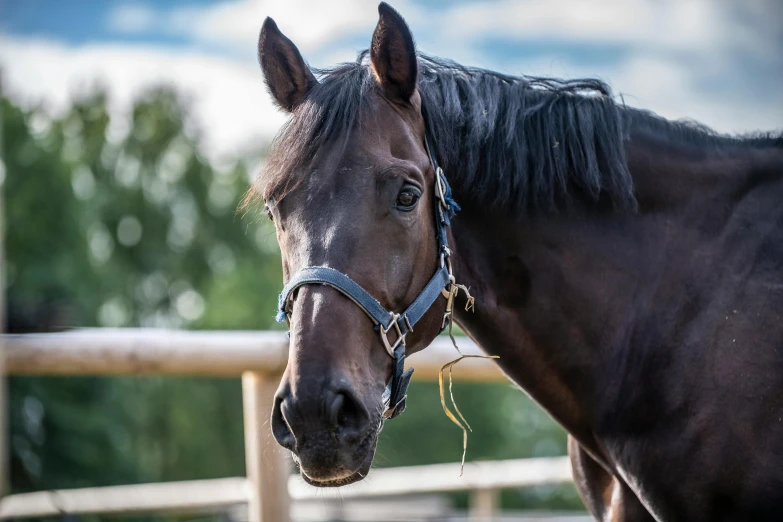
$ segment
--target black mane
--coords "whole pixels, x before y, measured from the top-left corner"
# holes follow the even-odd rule
[[[563,80],[529,77],[514,77],[423,56],[420,60],[420,88],[438,155],[455,186],[480,204],[503,208],[509,212],[525,214],[537,210],[552,210],[577,193],[594,200],[604,195],[620,206],[634,206],[633,185],[626,165],[624,141],[627,136],[627,126],[622,113],[612,98],[610,88],[603,81],[592,79]]]
[[[517,215],[553,210],[575,198],[607,201],[619,208],[632,208],[636,205],[631,177],[627,166],[624,143],[634,128],[701,146],[782,146],[781,136],[763,135],[748,138],[723,136],[702,125],[691,122],[671,122],[648,112],[628,108],[614,99],[608,85],[597,79],[564,80],[524,76],[517,77],[465,66],[419,54],[419,88],[434,141],[435,152],[459,198]],[[315,71],[321,80],[276,138],[257,186],[266,199],[280,199],[297,180],[291,174],[317,161],[319,151],[328,144],[345,148],[368,98],[364,95],[375,85],[364,51],[355,62]]]

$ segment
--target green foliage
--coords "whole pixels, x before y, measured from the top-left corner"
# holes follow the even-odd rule
[[[197,146],[185,130],[186,116],[173,93],[161,90],[150,93],[137,103],[126,133],[111,127],[104,95],[98,94],[75,103],[69,112],[52,122],[41,110],[23,111],[4,99],[2,124],[7,172],[8,288],[12,328],[57,329],[75,326],[154,326],[204,328],[273,328],[274,296],[280,285],[280,265],[273,228],[263,220],[236,215],[237,202],[247,187],[248,174],[240,162],[215,170],[199,155]],[[138,378],[14,378],[10,380],[13,469],[13,486],[18,491],[243,474],[244,464],[241,417],[241,390],[237,380]]]
[[[281,285],[280,259],[273,226],[256,212],[240,215],[236,210],[258,157],[214,167],[201,156],[185,110],[173,92],[156,89],[137,101],[129,122],[110,121],[106,97],[99,93],[76,102],[68,112],[52,121],[42,110],[23,110],[1,99],[6,172],[8,291],[12,325],[33,330],[88,326],[144,326],[207,329],[272,329],[276,295]],[[17,491],[244,475],[241,394],[238,379],[150,378],[47,378],[15,377],[10,379],[13,488]],[[461,384],[456,370],[455,396],[474,430],[469,439],[468,459],[492,459],[564,454],[565,433],[513,385]],[[377,463],[382,466],[458,461],[461,453],[461,433],[442,413],[436,385],[413,383],[407,413],[386,426],[379,445]],[[507,493],[503,499],[510,506],[579,507],[572,488],[543,490]]]

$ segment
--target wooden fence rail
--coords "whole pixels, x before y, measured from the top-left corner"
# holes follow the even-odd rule
[[[308,486],[297,477],[290,476],[288,461],[273,439],[268,424],[273,395],[287,360],[287,338],[283,332],[179,331],[152,329],[109,329],[97,328],[55,333],[4,336],[6,371],[10,374],[60,375],[133,375],[148,374],[173,375],[242,376],[247,477],[30,493],[10,496],[0,501],[0,518],[48,515],[60,513],[112,513],[136,511],[187,510],[246,504],[250,522],[287,522],[291,499],[328,498],[330,494]],[[341,499],[466,490],[473,492],[475,515],[487,520],[494,510],[497,490],[508,487],[567,482],[572,478],[566,457],[548,459],[530,459],[466,464],[464,476],[459,477],[459,464],[408,467],[372,470],[373,479],[340,491]],[[414,380],[435,380],[441,367],[457,356],[447,337],[440,337],[426,350],[411,356],[410,362],[416,369]],[[457,370],[460,379],[487,381],[506,380],[496,365],[486,360],[468,359]],[[463,353],[481,353],[477,346],[464,337],[459,343]]]
[[[287,364],[288,341],[284,332],[222,331],[192,331],[149,329],[119,329],[97,328],[75,330],[59,333],[5,335],[6,353],[6,370],[10,374],[61,375],[108,375],[133,374],[228,376],[238,376],[247,371],[268,374],[281,374]],[[442,365],[458,356],[447,337],[440,336],[427,349],[410,357],[410,364],[415,367],[414,379],[435,379]],[[455,370],[461,379],[492,381],[505,379],[497,366],[488,360],[469,359],[462,362]],[[469,338],[460,338],[460,349],[465,353],[480,354],[480,350]]]
[[[318,489],[308,485],[297,476],[288,477],[287,489],[292,500],[300,501],[337,499],[341,500],[460,491],[485,491],[493,493],[500,489],[533,485],[567,483],[572,481],[568,457],[553,457],[487,462],[468,462],[461,478],[459,463],[379,469],[372,470],[372,479],[339,491]],[[0,518],[16,518],[57,515],[64,513],[76,514],[183,511],[220,509],[247,503],[251,500],[251,481],[243,477],[217,479],[52,491],[13,495],[0,504]]]

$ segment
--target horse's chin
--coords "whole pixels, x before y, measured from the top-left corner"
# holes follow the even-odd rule
[[[301,476],[306,483],[316,487],[327,488],[339,487],[355,483],[364,479],[369,473],[374,458],[375,448],[375,444],[369,450],[358,468],[352,471],[349,469],[345,469],[340,472],[334,473],[335,469],[329,476],[319,476],[315,474],[308,474],[307,469],[299,463],[300,471]]]

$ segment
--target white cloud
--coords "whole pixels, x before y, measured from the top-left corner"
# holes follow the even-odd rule
[[[443,25],[461,28],[467,37],[488,36],[516,39],[545,39],[569,42],[611,43],[692,49],[713,45],[724,37],[723,10],[714,2],[699,0],[684,2],[654,2],[647,0],[609,0],[585,2],[580,0],[560,0],[556,2],[505,0],[497,0],[492,2],[463,4],[454,7],[445,14]]]
[[[783,93],[771,86],[767,96],[761,98],[748,94],[741,88],[728,93],[705,92],[703,78],[713,73],[715,64],[708,60],[704,62],[679,62],[653,52],[637,52],[612,63],[584,65],[552,55],[538,56],[533,59],[504,65],[510,70],[522,70],[531,75],[570,78],[597,77],[608,83],[616,96],[630,106],[653,111],[663,117],[675,120],[684,118],[700,122],[719,132],[732,134],[783,128]],[[731,76],[732,68],[724,69],[721,74]],[[749,84],[753,82],[753,77],[742,80]]]
[[[669,1],[647,0],[497,0],[429,6],[409,0],[396,0],[393,5],[407,20],[420,42],[425,42],[429,51],[464,59],[475,42],[489,37],[520,41],[539,40],[589,44],[613,44],[664,51],[717,53],[727,49],[743,49],[770,55],[778,50],[765,44],[764,37],[782,36],[783,29],[768,1],[752,0],[734,5],[707,0]],[[377,20],[377,2],[365,0],[235,0],[216,4],[166,9],[153,13],[149,8],[118,7],[109,20],[128,18],[119,27],[130,27],[140,18],[154,24],[157,29],[187,36],[198,42],[226,45],[247,50],[250,42],[255,42],[265,16],[274,17],[281,28],[304,52],[317,55],[325,45],[350,36],[366,35],[366,43]],[[142,23],[139,30],[151,29]]]
[[[108,21],[108,28],[119,33],[139,33],[157,29],[157,12],[148,6],[137,4],[125,4],[117,7],[110,11]]]
[[[214,159],[239,155],[250,148],[258,148],[267,142],[285,120],[285,116],[276,109],[269,98],[257,65],[240,63],[229,59],[190,52],[141,46],[96,44],[74,47],[46,40],[0,36],[0,65],[5,73],[6,89],[14,99],[28,106],[42,103],[54,114],[66,108],[74,95],[101,85],[109,90],[111,114],[118,118],[126,117],[134,98],[152,86],[171,85],[184,94],[193,110],[193,122],[202,132],[205,153]]]
[[[175,8],[169,14],[172,25],[172,30],[189,35],[201,41],[227,43],[245,48],[249,42],[255,43],[263,20],[268,16],[275,18],[283,30],[304,52],[315,49],[319,46],[332,40],[339,35],[344,35],[359,29],[371,28],[378,14],[373,3],[360,0],[339,0],[335,1],[307,0],[268,1],[264,0],[236,0],[230,2],[201,7]]]
[[[365,35],[368,47],[371,33],[377,21],[377,3],[365,0],[235,0],[208,5],[177,7],[155,11],[147,7],[118,7],[109,14],[109,25],[121,32],[141,32],[156,31],[188,37],[197,43],[223,46],[239,50],[245,55],[255,51],[255,46],[261,26],[266,16],[274,18],[284,33],[295,42],[307,59],[317,61],[324,45],[354,35]],[[409,21],[416,21],[421,10],[412,3],[400,0],[396,3]],[[353,59],[354,53],[352,49],[342,60]]]

